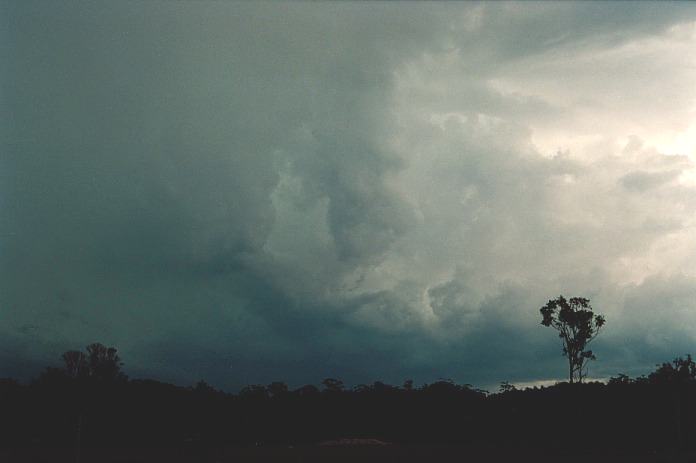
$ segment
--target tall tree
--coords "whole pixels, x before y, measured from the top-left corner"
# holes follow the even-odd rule
[[[89,369],[87,358],[83,352],[72,350],[64,353],[62,356],[65,366],[65,371],[69,377],[74,378],[82,377],[88,375]]]
[[[86,347],[86,352],[76,351],[67,351],[61,356],[65,366],[64,371],[69,377],[76,378],[83,378],[87,377],[95,379],[108,381],[115,380],[124,380],[126,377],[121,370],[123,363],[117,353],[117,349],[113,347],[107,347],[99,343],[93,343]]]
[[[122,379],[125,375],[120,371],[123,364],[117,353],[117,349],[113,347],[107,347],[99,343],[94,343],[87,346],[87,360],[89,367],[89,373],[91,377],[102,380],[111,380]]]
[[[114,381],[121,381],[127,379],[121,368],[123,364],[114,347],[107,347],[99,343],[94,343],[86,346],[86,353],[74,350],[65,352],[62,357],[65,367],[62,374],[74,379],[79,379],[80,390],[75,407],[77,416],[75,462],[80,463],[82,444],[82,432],[84,417],[88,407],[84,394],[85,379],[89,381],[97,380],[103,384],[108,384]]]
[[[556,329],[563,343],[563,355],[568,358],[570,383],[581,382],[586,375],[587,361],[597,359],[592,351],[587,349],[587,345],[598,335],[605,322],[605,318],[593,312],[589,299],[578,297],[566,299],[562,295],[555,299],[549,300],[545,306],[540,309],[543,318],[541,324]]]

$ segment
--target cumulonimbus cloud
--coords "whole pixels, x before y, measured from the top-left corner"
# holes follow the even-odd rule
[[[505,379],[526,381],[553,377],[561,361],[553,338],[537,325],[538,306],[560,293],[590,297],[609,319],[596,375],[642,370],[693,339],[693,306],[685,296],[693,285],[694,195],[691,125],[678,121],[693,114],[693,83],[694,8],[689,6],[468,4],[417,5],[156,3],[108,6],[29,3],[2,7],[13,21],[2,30],[10,45],[4,49],[3,98],[12,118],[3,122],[4,155],[0,161],[0,302],[5,374],[30,376],[62,351],[96,340],[119,346],[130,373],[186,383],[203,378],[226,388],[283,378],[295,384],[337,375],[349,382],[447,377],[482,385]],[[660,326],[630,320],[650,320],[659,304]],[[673,345],[654,340],[669,333],[678,337]],[[651,354],[645,342],[660,346]]]

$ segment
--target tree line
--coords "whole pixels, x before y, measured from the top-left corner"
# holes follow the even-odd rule
[[[686,448],[696,436],[691,417],[696,413],[696,364],[690,355],[661,364],[651,373],[634,379],[621,373],[605,383],[587,381],[586,365],[595,355],[586,348],[604,324],[604,318],[593,313],[588,299],[559,297],[541,308],[542,324],[556,329],[563,342],[563,353],[569,360],[569,382],[521,390],[508,382],[501,383],[498,391],[489,392],[445,379],[418,386],[408,379],[401,386],[377,382],[348,387],[338,378],[326,378],[319,386],[308,385],[292,390],[283,382],[246,386],[237,394],[221,391],[202,381],[191,387],[182,387],[152,380],[130,379],[123,373],[123,363],[116,348],[94,343],[82,351],[68,351],[62,355],[62,367],[49,367],[27,385],[10,379],[0,379],[0,444],[5,447],[34,447],[68,449],[161,446],[212,455],[226,446],[267,446],[308,445],[345,437],[378,439],[386,442],[464,444],[475,448],[498,447],[579,454],[611,450],[644,452]]]

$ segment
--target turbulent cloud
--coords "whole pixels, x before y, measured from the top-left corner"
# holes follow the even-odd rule
[[[0,163],[0,299],[3,375],[31,376],[65,350],[96,340],[120,347],[130,373],[189,384],[202,377],[224,388],[285,378],[295,385],[337,375],[348,382],[452,379],[486,386],[501,380],[534,381],[563,375],[557,340],[538,325],[538,307],[559,293],[588,296],[608,318],[607,331],[597,342],[596,376],[641,371],[686,349],[696,332],[694,298],[694,147],[696,9],[687,4],[441,4],[163,3],[100,5],[68,2],[3,5],[3,38],[2,103],[11,117],[2,120],[3,153]]]

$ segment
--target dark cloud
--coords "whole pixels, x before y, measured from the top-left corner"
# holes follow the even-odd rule
[[[691,269],[677,257],[693,242],[688,215],[694,210],[693,186],[680,180],[694,169],[687,156],[667,156],[634,140],[622,152],[609,143],[551,157],[538,148],[535,137],[546,128],[585,135],[589,124],[578,107],[612,115],[591,99],[610,98],[610,90],[587,96],[588,76],[568,66],[563,57],[593,53],[635,66],[634,59],[614,51],[654,36],[689,44],[685,31],[673,36],[670,27],[695,13],[688,5],[488,4],[395,5],[168,2],[103,4],[67,2],[3,4],[3,36],[2,105],[11,117],[2,120],[3,154],[0,160],[0,334],[3,344],[0,375],[32,376],[65,351],[97,340],[120,347],[129,373],[188,384],[202,378],[225,388],[284,379],[296,385],[335,375],[349,382],[453,379],[485,386],[504,379],[527,381],[548,378],[563,370],[555,337],[538,325],[537,307],[563,291],[595,297],[612,324],[630,326],[605,333],[606,363],[597,363],[597,374],[616,373],[611,368],[645,368],[655,359],[642,347],[655,323],[629,324],[628,312],[643,320],[648,300],[667,310],[660,334],[692,325],[688,302]],[[535,93],[540,65],[557,81],[573,73],[580,89],[571,98],[591,102],[564,106],[552,93]],[[692,339],[686,330],[678,343],[655,348],[662,355]],[[677,237],[675,252],[660,254]],[[595,68],[612,73],[608,59]],[[675,82],[690,81],[685,70]]]

